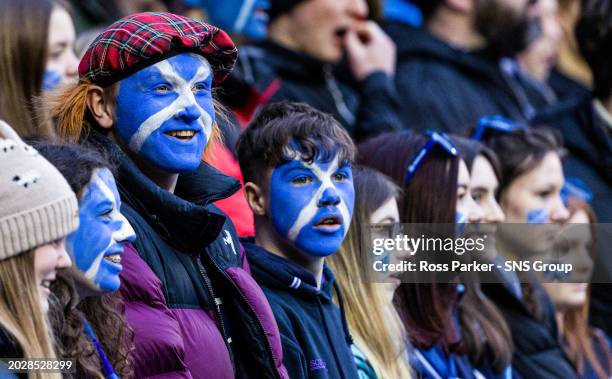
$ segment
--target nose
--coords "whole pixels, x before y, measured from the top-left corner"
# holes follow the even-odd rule
[[[485,220],[490,223],[500,223],[505,221],[505,215],[499,204],[495,201],[492,201],[490,207],[488,208],[490,208],[485,216]]]
[[[64,269],[69,267],[72,266],[72,262],[70,257],[65,247],[65,243],[63,243],[61,247],[58,251],[58,257],[56,265],[56,270]]]
[[[353,18],[361,20],[367,19],[369,12],[368,3],[364,0],[349,0],[347,9],[347,13]]]
[[[570,215],[568,210],[563,203],[560,194],[557,194],[556,196],[550,212],[550,221],[556,223],[561,223],[565,222],[569,219]]]
[[[119,218],[121,223],[121,227],[114,235],[115,240],[118,242],[131,243],[136,240],[136,236],[135,232],[133,228],[127,219],[121,213]]]
[[[339,204],[341,200],[339,195],[335,189],[333,188],[327,188],[323,193],[319,201],[318,206],[321,207],[330,206],[334,206]]]
[[[466,202],[467,216],[469,223],[477,223],[482,222],[484,218],[484,214],[482,208],[475,202],[471,196],[466,195],[467,199]]]
[[[194,104],[186,107],[181,111],[178,113],[178,117],[189,123],[194,121],[200,118],[202,114],[199,108],[199,107]]]

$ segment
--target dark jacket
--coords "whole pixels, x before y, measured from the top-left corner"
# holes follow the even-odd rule
[[[13,337],[0,324],[0,358],[7,359],[20,359],[24,358],[22,350]],[[8,366],[2,361],[0,361],[0,378],[4,378],[8,379],[13,378],[27,378],[28,375],[25,373],[16,374],[8,370]]]
[[[105,151],[119,164],[117,183],[123,203],[121,210],[136,231],[137,241],[124,253],[121,293],[126,303],[126,317],[135,334],[136,351],[134,364],[136,377],[151,376],[209,378],[255,377],[260,378],[286,378],[287,374],[283,366],[279,332],[269,305],[262,291],[250,275],[247,263],[231,222],[210,203],[234,193],[239,184],[203,163],[195,173],[180,175],[174,195],[162,189],[149,180],[115,144],[97,132],[93,132],[89,141]]]
[[[577,97],[587,96],[590,94],[590,90],[582,84],[559,71],[558,68],[553,68],[548,79],[548,84],[553,90],[560,101],[562,101]]]
[[[314,276],[301,267],[283,258],[277,256],[254,244],[244,244],[251,265],[253,276],[262,287],[271,305],[280,330],[283,348],[284,363],[292,379],[308,378],[357,379],[358,375],[350,346],[352,342],[344,316],[332,300],[334,283],[333,272],[325,266],[320,290],[316,288]],[[340,292],[336,289],[341,307],[342,303]]]
[[[406,128],[421,131],[431,128],[451,133],[462,134],[474,127],[480,118],[487,115],[500,114],[510,118],[520,120],[524,118],[522,107],[500,73],[496,63],[452,47],[423,29],[416,29],[400,22],[386,22],[383,27],[396,44],[397,48],[396,88],[400,95],[403,123]]]
[[[392,79],[382,72],[373,73],[360,83],[356,84],[338,80],[333,71],[334,67],[309,56],[292,51],[270,41],[265,41],[255,45],[242,47],[239,53],[239,60],[229,79],[224,82],[221,100],[238,114],[243,123],[248,122],[258,108],[266,103],[284,100],[288,101],[305,102],[317,109],[332,115],[358,140],[381,133],[400,129],[398,94],[394,88]]]
[[[512,336],[514,351],[512,365],[512,370],[521,377],[527,379],[577,379],[577,374],[575,368],[570,362],[565,354],[560,342],[556,323],[554,306],[540,285],[532,284],[535,299],[539,303],[542,313],[539,318],[535,316],[521,299],[517,298],[499,277],[499,283],[483,283],[481,287],[486,296],[498,307],[505,319]]]

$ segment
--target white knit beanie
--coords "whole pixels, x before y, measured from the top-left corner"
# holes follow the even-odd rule
[[[75,195],[60,172],[33,148],[25,144],[8,124],[0,119],[0,261],[67,236],[78,227],[78,203]]]

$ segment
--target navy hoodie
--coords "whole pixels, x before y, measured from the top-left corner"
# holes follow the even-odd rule
[[[315,277],[302,267],[281,257],[277,256],[254,244],[244,243],[252,274],[263,290],[271,306],[280,330],[283,350],[283,362],[292,379],[308,378],[317,379],[329,378],[338,379],[359,378],[350,347],[352,342],[344,315],[332,300],[334,286],[342,308],[342,297],[335,283],[332,271],[325,265],[321,287],[317,290]]]

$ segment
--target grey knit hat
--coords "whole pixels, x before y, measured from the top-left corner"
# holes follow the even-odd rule
[[[59,171],[33,148],[24,143],[9,125],[0,119],[0,260],[6,259],[66,236],[78,227],[78,202],[71,188]]]

